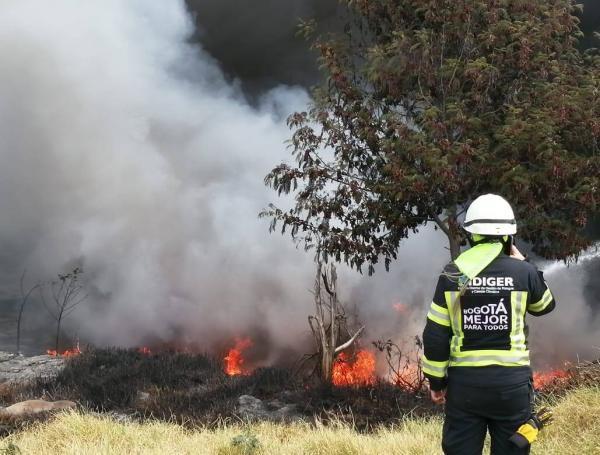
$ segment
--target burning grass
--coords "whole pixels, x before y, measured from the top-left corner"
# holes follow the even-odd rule
[[[230,376],[247,375],[251,372],[245,367],[244,351],[251,347],[254,344],[250,338],[236,339],[235,346],[230,349],[224,359],[225,363],[225,372]]]
[[[583,362],[577,365],[566,366],[564,369],[557,369],[545,372],[538,372],[534,373],[534,385],[541,395],[549,397],[556,396],[562,396],[569,391],[577,388],[586,387],[597,387],[600,383],[600,360],[589,362]]]
[[[357,427],[366,430],[378,424],[392,424],[406,412],[416,412],[421,415],[432,414],[433,406],[423,396],[407,392],[391,383],[378,381],[374,377],[369,359],[358,357],[338,366],[343,382],[342,387],[321,387],[307,384],[293,377],[288,369],[264,368],[248,372],[242,363],[233,364],[231,350],[224,360],[201,355],[149,350],[98,349],[86,351],[79,355],[69,357],[65,369],[54,379],[38,380],[26,386],[0,389],[0,403],[7,405],[21,400],[42,398],[53,400],[68,399],[78,402],[83,408],[95,411],[109,411],[128,415],[140,420],[151,418],[181,422],[191,426],[199,424],[213,426],[223,419],[237,419],[237,399],[242,395],[251,395],[265,401],[276,401],[295,405],[299,414],[310,420],[316,415],[324,421],[343,419],[354,422]],[[232,349],[244,349],[241,345]]]
[[[375,356],[372,352],[365,350],[361,350],[356,355],[354,359],[350,359],[344,352],[340,353],[334,363],[332,376],[333,384],[337,386],[353,386],[351,385],[366,386],[372,385],[376,383],[375,367],[376,361]]]
[[[11,436],[0,442],[0,451],[11,453],[94,454],[100,453],[123,454],[161,454],[165,453],[235,455],[306,454],[322,455],[379,454],[386,453],[420,455],[440,453],[441,417],[417,418],[407,417],[397,422],[394,427],[381,427],[370,433],[361,433],[347,423],[324,425],[297,424],[287,425],[269,423],[221,425],[211,428],[187,429],[174,423],[154,421],[143,422],[118,422],[107,416],[71,412],[60,415],[52,421],[35,425],[26,431]],[[534,446],[531,454],[558,455],[577,455],[600,453],[600,389],[596,387],[583,387],[570,392],[554,404],[555,422],[543,431],[538,442]]]

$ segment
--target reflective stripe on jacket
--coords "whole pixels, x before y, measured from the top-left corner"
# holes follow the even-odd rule
[[[422,359],[422,367],[434,390],[443,388],[448,367],[481,367],[495,365],[510,367],[530,365],[527,337],[526,312],[536,316],[548,313],[555,307],[555,301],[540,272],[531,264],[502,254],[495,259],[476,277],[471,280],[466,279],[453,264],[448,265],[439,279],[427,317],[427,323],[423,334],[424,352]]]

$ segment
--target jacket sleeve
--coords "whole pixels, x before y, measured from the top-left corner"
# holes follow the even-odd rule
[[[527,306],[527,312],[534,316],[541,316],[549,313],[554,310],[556,303],[553,295],[543,277],[543,273],[532,266],[529,277],[530,295]]]
[[[424,353],[422,359],[422,368],[424,373],[430,384],[430,388],[435,391],[441,390],[446,387],[447,368],[448,368],[450,352],[450,341],[452,334],[449,311],[446,303],[445,294],[448,279],[444,276],[440,276],[436,289],[435,294],[427,315],[427,320],[423,335],[423,347]]]

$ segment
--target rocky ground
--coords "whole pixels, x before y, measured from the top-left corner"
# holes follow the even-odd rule
[[[0,384],[18,384],[34,380],[39,378],[48,379],[56,378],[65,365],[65,359],[63,358],[46,355],[27,357],[0,351]]]

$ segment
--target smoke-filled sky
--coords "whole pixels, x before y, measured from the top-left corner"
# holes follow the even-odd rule
[[[69,318],[68,328],[92,343],[131,346],[160,341],[185,340],[209,349],[237,336],[259,334],[265,363],[292,349],[308,334],[306,316],[312,309],[310,290],[314,274],[311,254],[295,248],[289,238],[268,234],[266,221],[257,219],[258,212],[277,197],[263,186],[263,177],[272,166],[289,157],[284,142],[289,136],[284,117],[309,103],[306,87],[319,79],[303,42],[293,35],[297,15],[316,15],[334,24],[340,19],[336,1],[264,1],[246,2],[188,0],[193,16],[182,0],[151,2],[144,0],[71,1],[4,0],[0,7],[0,207],[0,295],[7,299],[17,294],[19,275],[27,267],[29,281],[46,280],[81,264],[91,295]],[[427,229],[401,247],[401,261],[372,279],[342,270],[340,282],[343,296],[356,306],[367,327],[366,341],[419,333],[438,273],[447,257],[441,233]],[[562,330],[579,329],[590,319],[579,284],[560,284],[568,302],[555,317]],[[594,332],[586,327],[572,349],[587,347]],[[394,312],[394,303],[404,303],[417,309],[411,315]]]
[[[305,40],[297,35],[297,25],[301,19],[316,18],[322,31],[339,28],[343,11],[338,0],[259,0],[255,1],[219,0],[187,0],[187,4],[195,19],[196,29],[194,41],[201,43],[206,50],[217,59],[228,76],[240,80],[245,91],[251,95],[280,84],[310,86],[320,79],[314,54],[308,50],[308,46]]]

